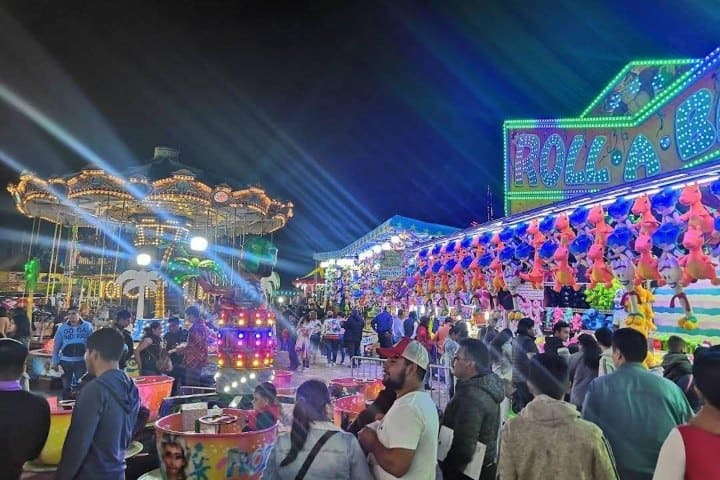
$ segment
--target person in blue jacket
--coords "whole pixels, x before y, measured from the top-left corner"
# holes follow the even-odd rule
[[[393,347],[392,329],[393,319],[388,310],[388,307],[385,307],[382,312],[375,317],[371,322],[371,326],[378,335],[379,339],[380,347],[385,348]]]
[[[87,373],[84,357],[87,339],[93,332],[92,324],[81,319],[77,310],[71,307],[67,314],[67,321],[59,326],[55,334],[51,365],[53,369],[62,368],[62,384],[63,388],[62,395],[63,399],[70,399],[73,382],[77,383]]]
[[[56,480],[125,480],[125,451],[130,445],[140,406],[139,393],[134,383],[119,367],[119,362],[124,352],[124,340],[122,334],[114,328],[104,328],[95,332],[88,338],[86,360],[88,372],[95,377],[82,388],[74,408],[70,425],[63,449],[56,476]]]

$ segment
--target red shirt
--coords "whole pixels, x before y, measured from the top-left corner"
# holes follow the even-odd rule
[[[685,480],[699,480],[720,479],[720,463],[717,459],[717,455],[720,450],[720,436],[700,429],[691,425],[684,425],[678,427],[685,446]]]
[[[209,330],[203,321],[201,320],[192,325],[188,332],[188,337],[187,346],[185,350],[184,363],[186,367],[197,369],[203,368],[208,362],[208,346]]]

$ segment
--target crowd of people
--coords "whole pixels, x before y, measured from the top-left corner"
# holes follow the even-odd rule
[[[571,340],[570,324],[558,322],[539,347],[532,319],[520,319],[514,330],[486,328],[477,339],[468,337],[466,324],[446,318],[434,329],[427,318],[411,319],[400,310],[394,315],[385,309],[370,322],[378,337],[378,354],[384,358],[384,388],[377,400],[343,432],[327,423],[331,417],[329,393],[323,383],[312,386],[314,394],[302,395],[295,406],[292,432],[279,440],[265,478],[277,479],[294,478],[302,470],[311,478],[503,479],[578,479],[665,480],[720,478],[720,467],[711,458],[720,445],[720,346],[697,349],[692,362],[681,337],[671,337],[661,376],[643,365],[648,355],[648,340],[638,331],[627,328],[584,333]],[[429,363],[436,361],[451,366],[453,391],[444,412],[437,409],[426,389]],[[313,411],[308,413],[306,399],[312,398]],[[354,444],[347,433],[358,436]],[[303,439],[300,432],[314,432]],[[385,338],[396,344],[388,348]]]
[[[310,379],[297,388],[290,432],[279,435],[262,478],[271,479],[497,479],[505,480],[574,479],[671,480],[720,478],[720,468],[711,455],[720,445],[720,346],[697,349],[690,360],[683,339],[671,336],[661,375],[646,369],[647,339],[634,329],[599,330],[570,342],[570,326],[559,321],[539,349],[531,319],[521,319],[513,329],[483,328],[477,338],[470,338],[466,323],[448,318],[433,321],[413,313],[382,311],[370,323],[378,334],[377,354],[383,359],[383,392],[344,430],[333,423],[333,398],[325,383]],[[191,327],[187,332],[173,318],[165,335],[151,322],[136,349],[126,329],[132,317],[127,311],[117,312],[115,328],[92,329],[71,310],[56,332],[52,364],[63,368],[64,386],[72,387],[76,375],[83,379],[67,395],[76,399],[57,479],[125,478],[124,451],[147,419],[135,385],[121,369],[133,357],[142,373],[174,373],[180,383],[198,381],[207,362],[208,327],[195,306],[185,312]],[[21,383],[28,351],[26,342],[4,337],[0,341],[0,408],[18,413],[0,418],[0,471],[18,479],[24,462],[38,456],[49,432],[50,408],[46,400],[24,391]],[[342,348],[355,357],[365,323],[364,312],[354,311],[347,317],[335,312],[306,311],[286,341],[303,363],[323,347],[328,364],[343,363]],[[281,419],[274,385],[266,383],[257,386],[252,402],[255,415],[244,431],[267,428]],[[449,384],[454,386],[444,411],[439,411],[428,390],[430,364],[435,362],[451,367]],[[391,341],[381,341],[387,329]]]

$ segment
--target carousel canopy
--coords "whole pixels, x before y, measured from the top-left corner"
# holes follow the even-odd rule
[[[122,223],[147,223],[152,221],[180,225],[190,230],[226,228],[228,235],[265,234],[281,229],[293,214],[293,205],[270,198],[262,188],[254,186],[236,189],[224,183],[210,184],[200,179],[202,174],[177,162],[178,151],[163,147],[156,147],[154,161],[147,165],[134,168],[120,174],[113,173],[91,166],[69,175],[44,179],[29,172],[22,173],[19,182],[7,185],[18,209],[24,215],[70,226],[94,226],[99,222]]]
[[[316,253],[313,257],[315,261],[326,261],[336,259],[353,258],[373,249],[390,245],[394,247],[398,245],[409,246],[436,237],[448,235],[458,231],[458,228],[437,224],[424,222],[406,217],[395,215],[362,237],[340,250],[329,252]]]

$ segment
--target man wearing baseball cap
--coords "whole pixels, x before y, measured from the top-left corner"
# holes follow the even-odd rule
[[[425,375],[429,364],[429,354],[422,344],[405,337],[393,347],[377,349],[380,357],[385,359],[383,384],[397,392],[397,399],[378,425],[377,431],[369,426],[360,431],[358,437],[365,451],[370,454],[370,465],[377,480],[397,479],[434,480],[436,473],[437,443],[439,426],[439,419],[435,405],[430,396],[423,388]]]

